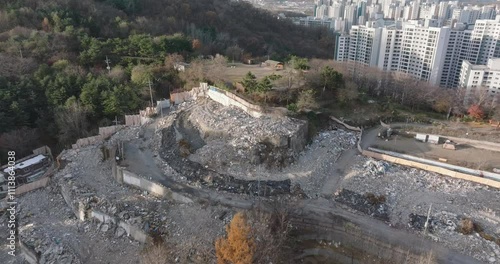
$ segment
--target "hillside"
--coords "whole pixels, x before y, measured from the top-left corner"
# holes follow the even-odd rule
[[[0,0],[0,62],[0,123],[0,150],[15,149],[21,155],[28,153],[34,145],[47,144],[63,149],[77,138],[92,134],[97,126],[110,125],[114,119],[128,113],[135,113],[149,103],[149,91],[146,82],[153,79],[153,95],[156,99],[168,97],[171,91],[206,79],[193,77],[191,82],[172,69],[165,59],[182,57],[190,62],[201,55],[223,54],[235,60],[261,56],[282,59],[294,55],[307,57],[328,58],[333,54],[333,40],[330,34],[320,29],[309,29],[294,25],[288,21],[278,20],[268,11],[256,9],[247,3],[222,0],[54,0],[47,1],[28,0]],[[108,73],[106,57],[111,66]]]
[[[155,36],[182,33],[193,39],[199,39],[203,46],[202,53],[211,54],[218,52],[223,53],[229,47],[237,45],[253,56],[270,55],[287,56],[291,53],[299,56],[328,58],[333,55],[333,38],[324,30],[312,30],[297,26],[288,21],[279,20],[268,11],[260,10],[245,2],[234,2],[227,0],[210,0],[206,1],[188,0],[100,0],[96,1],[90,0],[77,1],[73,0],[32,1],[7,0],[0,3],[0,31],[5,31],[18,26],[40,30],[47,30],[47,23],[60,31],[65,31],[70,27],[76,30],[80,28],[92,36],[105,38],[126,37],[132,34],[144,33]]]

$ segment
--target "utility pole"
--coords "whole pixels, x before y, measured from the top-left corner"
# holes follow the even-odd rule
[[[153,108],[153,103],[152,88],[152,83],[150,79],[148,79],[148,83],[150,92],[151,104],[151,108]]]
[[[110,59],[109,61],[108,56],[106,56],[106,60],[105,61],[107,65],[106,70],[107,68],[108,72],[109,74],[111,69],[110,64]]]
[[[114,126],[118,125],[119,121],[117,120],[117,116],[115,116],[115,120],[112,122],[116,125]]]

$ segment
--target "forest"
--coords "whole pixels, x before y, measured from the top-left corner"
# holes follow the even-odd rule
[[[321,29],[309,29],[295,25],[288,21],[280,20],[270,13],[253,7],[248,3],[223,0],[93,0],[3,0],[0,4],[0,150],[15,150],[19,156],[29,154],[32,148],[46,144],[57,151],[69,146],[78,138],[92,135],[98,126],[112,125],[114,118],[136,112],[149,104],[149,89],[147,83],[151,81],[155,99],[167,98],[172,90],[179,89],[192,83],[169,66],[173,57],[191,61],[203,55],[223,54],[237,60],[266,56],[280,60],[292,55],[319,58],[331,58],[333,50],[333,37],[328,31]]]

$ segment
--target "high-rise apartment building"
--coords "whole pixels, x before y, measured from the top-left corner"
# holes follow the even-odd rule
[[[382,28],[372,28],[364,26],[352,26],[349,36],[349,48],[348,52],[347,61],[360,63],[366,66],[370,66],[375,67],[377,64],[380,45],[380,40]]]
[[[434,85],[453,88],[460,86],[460,74],[463,61],[467,61],[473,64],[486,64],[490,58],[500,58],[500,15],[494,20],[477,20],[473,29],[468,29],[465,25],[453,28],[449,26],[437,27],[439,20],[413,21],[405,22],[401,25],[384,26],[377,23],[368,22],[366,26],[353,26],[348,36],[342,35],[343,40],[349,38],[349,44],[337,48],[335,57],[339,60],[354,62],[368,66],[375,66],[386,71],[395,71],[405,73],[419,79],[427,81]]]
[[[439,85],[441,69],[445,60],[441,55],[446,51],[447,45],[447,38],[450,28],[446,27],[441,28],[423,27],[417,24],[406,23],[401,30],[390,30],[385,27],[383,35],[386,36],[386,40],[380,44],[381,60],[377,63],[378,67],[384,70],[394,70],[400,72],[406,73],[416,78],[428,81],[433,84]]]
[[[335,46],[334,59],[338,61],[348,61],[349,50],[350,36],[347,34],[341,33],[343,34],[337,34],[336,37]]]
[[[472,39],[475,44],[479,46],[479,49],[477,61],[472,63],[479,64],[486,64],[489,58],[496,58],[500,57],[500,15],[494,20],[480,20],[476,21],[472,35]]]

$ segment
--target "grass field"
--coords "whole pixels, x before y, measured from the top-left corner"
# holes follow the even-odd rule
[[[230,63],[226,71],[225,75],[225,79],[231,82],[240,82],[249,71],[253,73],[257,78],[259,80],[266,76],[270,75],[274,73],[276,74],[280,74],[280,71],[277,71],[270,67],[260,67],[260,64],[254,65],[250,65],[239,63]]]

